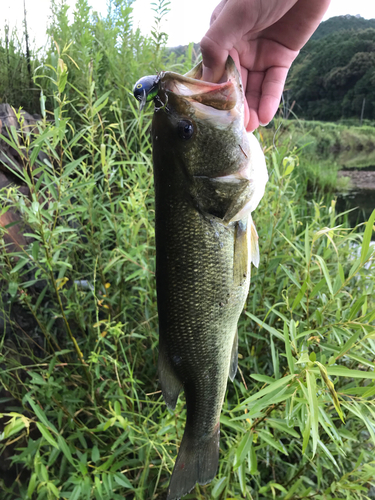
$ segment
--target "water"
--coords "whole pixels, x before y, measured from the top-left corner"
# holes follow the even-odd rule
[[[352,189],[346,193],[341,193],[338,195],[337,206],[337,212],[342,212],[347,210],[354,209],[348,215],[350,226],[353,227],[358,224],[367,221],[375,207],[375,165],[370,165],[363,168],[345,168],[341,171],[341,175],[349,176],[352,181],[353,189]]]

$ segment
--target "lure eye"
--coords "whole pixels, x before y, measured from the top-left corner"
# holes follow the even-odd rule
[[[194,132],[194,127],[192,122],[188,120],[181,120],[178,124],[178,134],[182,139],[187,140],[191,138],[193,136]]]

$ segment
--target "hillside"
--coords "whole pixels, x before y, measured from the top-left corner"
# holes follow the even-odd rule
[[[346,15],[344,16],[336,16],[328,19],[328,20],[321,23],[315,33],[312,35],[311,40],[318,40],[326,36],[336,32],[343,31],[351,30],[356,31],[365,29],[370,28],[375,28],[375,19],[365,19],[359,16]]]
[[[342,16],[322,23],[318,30],[318,39],[312,39],[305,46],[292,66],[286,87],[286,101],[290,103],[295,102],[294,110],[298,116],[308,119],[333,121],[343,118],[364,118],[372,120],[375,116],[375,27],[375,20],[366,20],[352,16],[348,17]],[[367,29],[357,29],[362,25]],[[340,29],[351,27],[350,29]]]

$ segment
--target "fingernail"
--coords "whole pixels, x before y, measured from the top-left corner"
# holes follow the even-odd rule
[[[270,122],[265,123],[259,122],[259,125],[264,127],[268,125]]]

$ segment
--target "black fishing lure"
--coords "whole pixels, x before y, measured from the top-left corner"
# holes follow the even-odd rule
[[[149,102],[154,99],[155,99],[158,93],[161,74],[157,75],[145,76],[138,80],[134,86],[133,91],[134,96],[140,103],[140,110],[142,110],[147,102]]]

